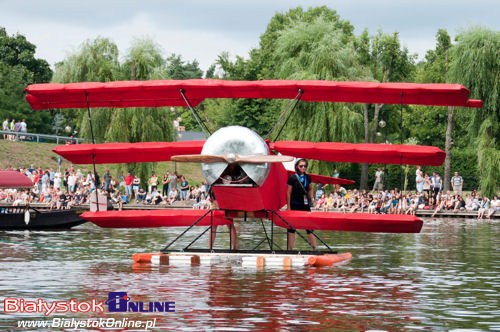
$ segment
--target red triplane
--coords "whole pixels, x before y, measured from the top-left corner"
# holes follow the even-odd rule
[[[100,107],[115,108],[181,106],[190,108],[195,118],[210,138],[205,141],[84,144],[59,146],[53,151],[75,164],[91,164],[175,161],[201,162],[202,170],[216,197],[219,210],[138,210],[85,212],[81,217],[101,227],[113,228],[185,226],[189,230],[194,226],[208,226],[204,233],[213,226],[228,225],[236,218],[254,218],[271,220],[270,235],[264,226],[265,237],[254,250],[217,250],[184,248],[182,252],[212,253],[201,257],[211,259],[219,252],[247,255],[284,254],[283,264],[296,265],[287,255],[293,258],[311,255],[311,261],[335,262],[350,258],[350,254],[342,256],[332,256],[327,244],[317,237],[330,252],[301,252],[281,250],[274,240],[274,226],[303,230],[379,232],[392,233],[419,233],[423,224],[419,218],[410,215],[291,211],[281,210],[286,203],[286,183],[290,173],[282,163],[296,157],[335,162],[429,165],[441,165],[445,158],[445,153],[437,147],[382,144],[359,144],[324,142],[282,141],[272,140],[273,130],[266,140],[248,128],[237,126],[224,127],[212,134],[193,109],[206,98],[245,98],[290,99],[290,104],[280,118],[289,117],[298,101],[428,105],[468,107],[482,107],[481,100],[469,100],[469,90],[459,84],[432,84],[277,80],[259,81],[198,80],[124,81],[101,83],[35,84],[26,88],[28,102],[35,109],[74,108],[89,108]],[[328,184],[349,184],[350,180],[310,174],[313,182]],[[177,253],[169,249],[176,239],[163,250],[172,261]],[[269,246],[269,250],[256,250],[265,241]],[[136,256],[138,261],[145,256]]]

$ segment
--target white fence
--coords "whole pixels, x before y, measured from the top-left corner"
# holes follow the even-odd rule
[[[39,143],[42,142],[55,142],[58,144],[64,144],[68,143],[73,144],[77,144],[85,142],[85,140],[81,138],[73,137],[62,136],[42,134],[17,132],[5,131],[0,130],[0,137],[3,138],[3,135],[8,135],[15,138],[16,141],[31,141]]]

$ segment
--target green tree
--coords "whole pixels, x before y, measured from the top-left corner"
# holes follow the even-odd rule
[[[449,51],[452,45],[450,37],[445,29],[439,29],[436,35],[437,44],[435,50],[429,50],[426,55],[423,67],[421,71],[422,81],[426,83],[444,83],[448,82],[448,74],[450,58],[449,57]],[[443,179],[444,183],[444,191],[450,190],[450,184],[452,137],[455,124],[455,107],[448,107],[447,124],[445,138],[445,148],[446,158],[444,164],[444,175]],[[435,107],[430,111],[440,112],[440,108]]]
[[[6,118],[19,120],[26,119],[29,132],[34,132],[49,133],[51,130],[50,125],[51,113],[47,112],[33,111],[25,99],[24,89],[30,84],[49,82],[52,75],[52,72],[47,61],[35,58],[35,54],[36,46],[28,41],[23,35],[19,34],[9,36],[4,28],[0,26],[0,83],[0,117],[2,121]]]
[[[117,46],[107,38],[99,37],[93,40],[87,40],[81,44],[78,50],[70,55],[61,62],[57,63],[53,81],[60,83],[85,82],[106,82],[116,80],[120,78],[120,67],[118,59],[119,55]],[[112,110],[100,108],[93,108],[91,113],[94,136],[99,141],[103,141],[111,119]],[[88,115],[86,110],[78,109],[79,110],[69,109],[60,111],[68,120],[74,128],[79,129],[81,137],[91,138]]]
[[[198,61],[194,60],[191,62],[186,62],[183,60],[181,55],[171,54],[166,60],[165,74],[167,78],[176,80],[195,79],[200,79],[203,75],[203,71],[199,67]],[[189,108],[175,108],[175,114],[180,116],[182,121],[181,125],[184,126],[186,130],[193,130],[197,131],[201,130],[197,122],[192,115]],[[205,118],[204,108],[202,103],[198,108],[200,115]],[[201,120],[207,121],[206,118]],[[214,65],[212,70],[215,70]]]
[[[461,83],[471,90],[471,98],[477,98],[484,101],[484,106],[480,109],[471,110],[472,115],[469,127],[471,146],[476,148],[478,152],[480,187],[484,194],[491,197],[497,190],[500,183],[500,154],[499,150],[500,138],[500,32],[480,27],[473,27],[459,33],[456,38],[457,42],[452,49],[452,60],[450,64],[450,80]]]
[[[370,37],[367,30],[364,30],[362,34],[356,38],[355,43],[357,58],[360,64],[369,69],[373,79],[380,82],[395,82],[404,80],[411,76],[414,70],[414,56],[410,55],[407,48],[401,46],[398,33],[384,34],[380,28],[375,36]],[[384,104],[362,104],[364,131],[364,143],[375,143],[376,134],[378,126],[380,113]],[[368,188],[368,164],[363,163],[361,170],[360,188],[364,189]]]
[[[113,110],[110,115],[111,117],[105,134],[106,140],[114,142],[139,142],[162,141],[172,141],[174,137],[172,125],[172,116],[169,108],[163,107],[158,108],[144,107],[138,108],[118,108]],[[149,38],[133,39],[132,45],[124,59],[126,59],[122,67],[122,74],[126,79],[133,80],[165,79],[168,78],[168,71],[166,67],[166,62],[162,56],[162,51],[159,45]],[[154,168],[155,163],[138,163],[136,164],[127,164],[126,170],[139,175],[144,184]]]
[[[276,56],[281,60],[276,72],[276,78],[302,80],[308,79],[321,80],[356,80],[369,78],[369,72],[359,64],[353,51],[354,47],[353,36],[334,23],[328,21],[321,15],[312,20],[295,22],[291,27],[281,32],[276,42]],[[291,117],[285,133],[285,138],[317,142],[321,141],[330,142],[334,141],[355,142],[359,139],[361,118],[358,105],[339,103],[303,103],[299,104]],[[331,174],[335,166],[331,163],[319,162],[313,162],[312,170],[324,174]]]
[[[172,79],[178,80],[193,79],[198,79],[203,77],[203,71],[199,68],[199,64],[197,60],[193,60],[192,62],[185,62],[180,55],[173,54],[167,58],[168,67],[167,68],[169,76]]]
[[[260,38],[259,47],[251,50],[247,59],[237,56],[235,61],[231,61],[228,53],[222,53],[216,63],[220,79],[237,80],[255,80],[283,78],[279,72],[283,63],[287,59],[277,52],[277,44],[282,34],[302,22],[304,24],[311,23],[321,17],[323,22],[333,29],[339,30],[341,35],[350,36],[355,28],[347,21],[343,21],[336,12],[326,7],[326,6],[310,8],[304,11],[301,7],[291,9],[285,13],[277,13],[271,19],[264,33]],[[216,121],[216,127],[234,124],[238,124],[252,128],[262,135],[267,134],[288,102],[277,100],[246,100],[236,99],[234,100],[212,101],[204,101],[208,114],[215,115]]]
[[[23,67],[33,75],[29,77],[30,79],[29,84],[49,82],[52,76],[52,71],[46,60],[40,59],[36,59],[35,56],[36,46],[28,41],[24,35],[20,34],[9,36],[7,33],[5,28],[0,27],[0,61],[10,66],[15,66],[19,65]]]

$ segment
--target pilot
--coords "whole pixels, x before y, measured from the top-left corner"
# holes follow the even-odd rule
[[[255,184],[239,165],[230,164],[224,171],[220,176],[217,183],[228,184]]]
[[[310,176],[306,172],[308,165],[307,159],[302,158],[295,161],[295,171],[297,172],[289,177],[287,183],[287,210],[311,211],[310,207],[313,203],[313,190]],[[288,243],[288,250],[293,250],[295,239],[295,230],[291,229],[287,229]],[[316,242],[316,238],[312,230],[306,230],[308,235],[308,240],[313,249],[315,251],[317,246]]]

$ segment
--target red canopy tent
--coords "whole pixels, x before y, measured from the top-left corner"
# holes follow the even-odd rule
[[[22,173],[15,171],[0,170],[0,188],[29,188],[33,187],[33,183],[27,176]]]

